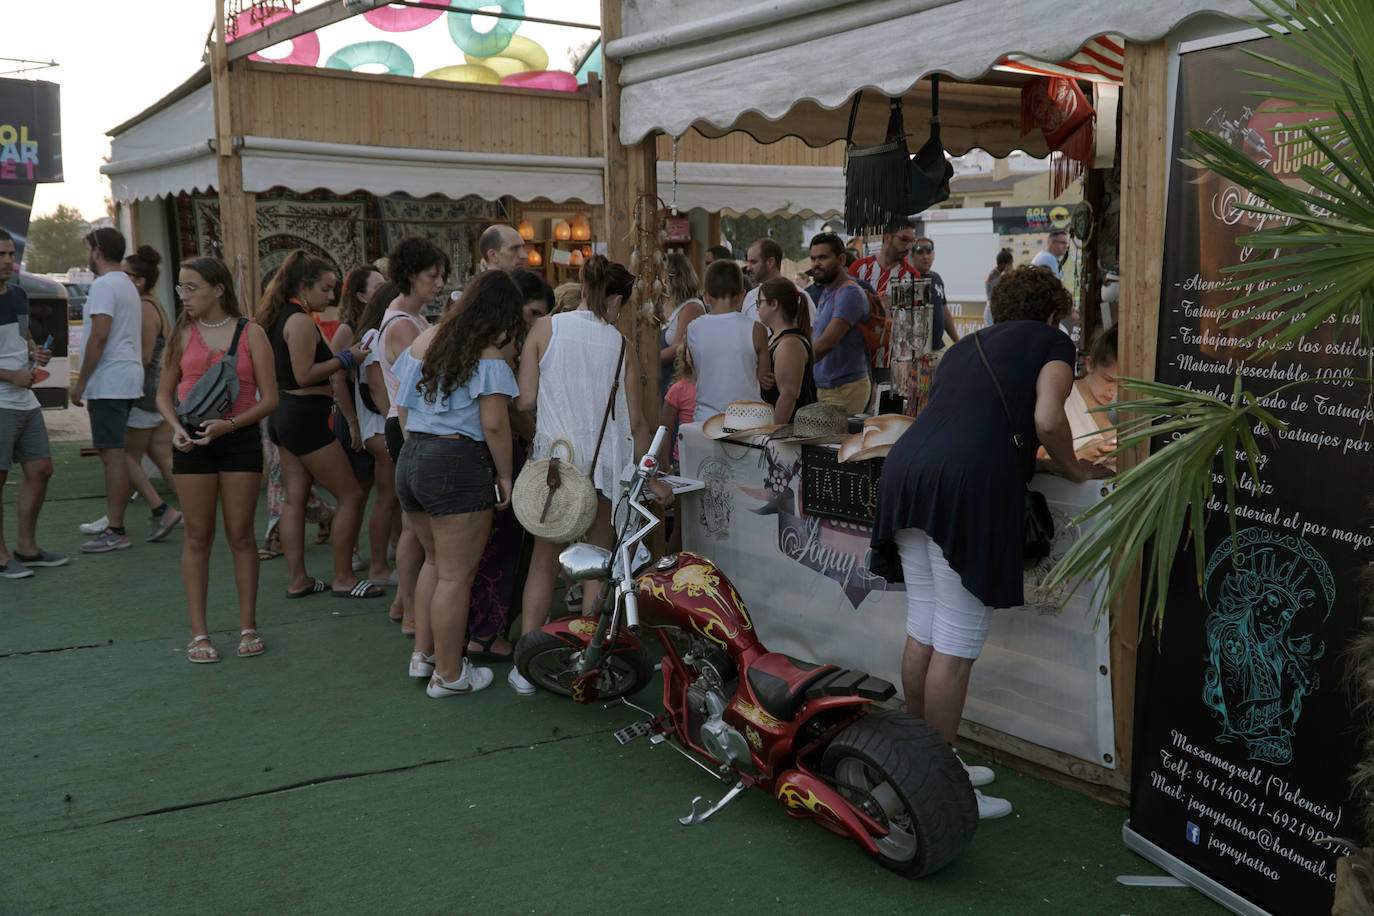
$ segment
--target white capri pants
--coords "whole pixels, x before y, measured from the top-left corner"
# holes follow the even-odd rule
[[[985,641],[992,618],[992,611],[964,587],[958,573],[949,566],[940,546],[921,529],[899,529],[894,536],[902,566],[908,602],[907,635],[945,655],[971,659],[977,658]]]

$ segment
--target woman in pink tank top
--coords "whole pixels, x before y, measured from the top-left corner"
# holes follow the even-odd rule
[[[262,467],[260,420],[277,408],[278,392],[270,342],[263,328],[241,316],[229,270],[219,259],[204,257],[187,260],[180,269],[176,292],[184,304],[168,342],[157,397],[159,411],[173,429],[173,472],[185,519],[182,571],[191,625],[191,636],[186,658],[195,664],[221,660],[209,638],[206,617],[210,551],[214,538],[217,502],[223,506],[225,536],[231,552],[239,600],[241,637],[236,653],[241,657],[257,656],[265,649],[255,618],[259,561],[253,531]],[[177,416],[177,405],[209,369],[234,349],[239,392],[226,415],[188,429]]]

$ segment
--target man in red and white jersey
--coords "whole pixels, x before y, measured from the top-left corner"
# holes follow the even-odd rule
[[[849,266],[849,274],[866,282],[880,296],[884,295],[892,278],[904,276],[919,276],[907,262],[907,256],[915,241],[914,229],[904,228],[897,232],[884,234],[881,248],[877,255],[861,258]]]

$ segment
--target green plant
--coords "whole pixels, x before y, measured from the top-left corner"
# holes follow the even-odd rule
[[[1374,343],[1374,153],[1374,8],[1365,0],[1251,0],[1266,18],[1251,24],[1297,51],[1309,64],[1303,67],[1258,54],[1251,55],[1272,70],[1246,72],[1266,84],[1260,95],[1286,103],[1278,111],[1322,116],[1308,123],[1299,142],[1315,148],[1319,165],[1304,165],[1297,174],[1310,191],[1290,187],[1225,140],[1204,131],[1188,131],[1194,147],[1186,164],[1215,171],[1254,195],[1240,210],[1265,219],[1266,228],[1238,239],[1238,243],[1276,256],[1227,269],[1230,289],[1243,293],[1230,303],[1227,327],[1245,326],[1260,355],[1302,337],[1329,319],[1341,322],[1359,315],[1363,345]],[[1142,628],[1160,626],[1178,543],[1190,534],[1199,585],[1205,561],[1202,535],[1217,457],[1221,458],[1227,511],[1234,509],[1238,460],[1246,463],[1257,480],[1255,427],[1271,435],[1283,426],[1260,402],[1292,385],[1324,381],[1320,377],[1257,394],[1245,390],[1238,373],[1231,401],[1167,385],[1123,377],[1122,386],[1140,397],[1117,405],[1127,418],[1116,426],[1119,448],[1127,449],[1161,435],[1173,440],[1119,478],[1116,490],[1078,519],[1098,521],[1055,566],[1045,586],[1076,585],[1107,571],[1109,601],[1130,581],[1136,565],[1143,562]]]

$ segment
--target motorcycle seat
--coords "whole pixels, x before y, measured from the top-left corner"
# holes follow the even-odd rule
[[[802,661],[780,653],[767,653],[754,661],[747,671],[747,679],[751,689],[760,706],[773,717],[782,721],[790,721],[807,698],[812,688],[843,670],[831,665],[823,665]]]

